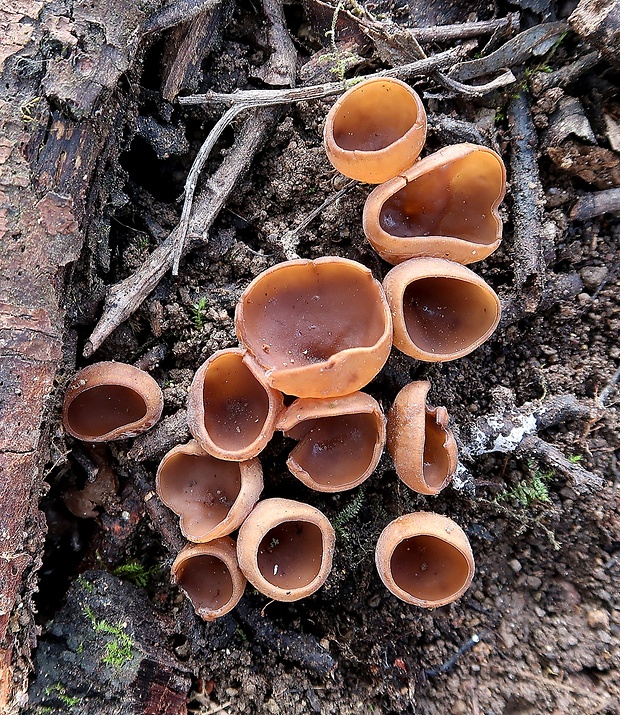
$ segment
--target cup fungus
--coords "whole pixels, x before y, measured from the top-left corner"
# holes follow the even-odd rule
[[[265,373],[265,379],[269,385],[288,394],[303,397],[332,397],[352,393],[367,384],[382,368],[390,352],[392,331],[391,316],[382,288],[365,266],[350,260],[336,257],[324,257],[313,261],[299,259],[281,263],[265,271],[252,281],[242,295],[237,305],[235,320],[238,338]]]
[[[262,371],[258,369],[253,361],[243,362],[246,350],[235,348],[216,352],[198,369],[189,391],[187,417],[191,433],[202,449],[219,459],[241,461],[256,457],[274,435],[276,420],[283,407],[282,393],[265,384]]]
[[[419,96],[405,83],[394,78],[382,77],[360,82],[342,95],[333,106],[327,116],[324,131],[324,144],[328,158],[335,168],[346,176],[360,181],[378,184],[386,181],[413,164],[419,155],[426,139],[426,114]]]
[[[486,258],[499,246],[502,236],[502,223],[497,210],[505,194],[506,172],[502,159],[493,151],[481,146],[466,143],[446,147],[414,164],[400,175],[374,189],[367,199],[363,214],[363,225],[365,234],[372,246],[384,260],[395,265],[413,257],[434,257],[445,258],[463,264],[472,263]]]
[[[321,492],[338,492],[356,487],[371,475],[378,463],[385,445],[386,435],[385,419],[378,403],[370,396],[360,391],[347,396],[328,399],[300,398],[294,401],[283,414],[278,424],[278,429],[299,442],[288,457],[287,465],[292,474],[308,487]]]
[[[395,468],[400,479],[412,489],[421,494],[436,495],[449,483],[455,473],[458,461],[458,449],[452,432],[448,427],[448,414],[444,407],[429,408],[426,404],[426,398],[431,384],[425,380],[407,384],[398,394],[388,415],[387,427],[388,441],[388,449],[394,460]]]
[[[434,608],[446,605],[456,600],[465,592],[472,582],[475,567],[471,547],[464,531],[452,519],[432,513],[418,512],[402,516],[391,522],[380,535],[376,549],[376,566],[381,579],[390,592],[405,602],[427,608]]]
[[[259,502],[239,530],[237,549],[240,568],[248,580],[262,593],[275,600],[291,602],[309,596],[323,585],[331,569],[335,540],[334,530],[327,518],[317,509],[307,504],[280,498],[273,498]]]
[[[79,371],[72,380],[66,392],[62,416],[66,430],[77,439],[95,443],[133,437],[150,429],[160,418],[163,408],[163,398],[161,390],[153,378],[147,373],[131,365],[114,362],[101,362],[89,366]]]
[[[177,556],[171,568],[172,582],[182,589],[191,602],[197,614],[206,621],[212,621],[229,612],[237,605],[244,592],[246,580],[238,566],[235,541],[225,536],[208,543],[187,545]]]
[[[258,459],[236,462],[220,460],[202,450],[198,443],[193,440],[186,444],[175,447],[164,456],[157,471],[156,488],[161,501],[180,517],[180,527],[183,534],[190,541],[204,543],[226,535],[238,528],[257,502],[263,487],[262,469]]]
[[[436,362],[454,360],[470,353],[488,339],[498,325],[501,309],[497,295],[485,281],[466,267],[448,260],[433,258],[414,258],[400,264],[389,271],[383,283],[394,321],[394,345],[405,354],[423,361]]]

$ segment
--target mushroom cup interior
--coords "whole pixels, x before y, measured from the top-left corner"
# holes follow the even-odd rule
[[[376,417],[372,414],[352,414],[306,420],[296,426],[286,434],[300,441],[291,456],[298,465],[318,484],[328,486],[346,486],[360,477],[368,468],[372,461],[378,437]]]
[[[159,481],[161,495],[165,502],[178,514],[182,516],[184,532],[191,537],[199,538],[210,531],[227,517],[241,490],[241,479],[239,463],[219,460],[209,455],[200,456],[184,454],[179,452],[168,458],[160,469]]]
[[[448,476],[449,466],[448,454],[444,446],[446,439],[446,433],[444,429],[436,423],[435,411],[427,412],[425,418],[425,438],[423,456],[423,474],[424,480],[429,487],[434,488],[440,488]]]
[[[224,607],[231,600],[233,593],[233,584],[231,575],[229,570],[222,560],[212,555],[197,555],[189,558],[180,565],[176,575],[177,581],[189,597],[196,610],[204,609],[214,611]]]
[[[308,586],[318,575],[321,567],[323,555],[323,541],[321,529],[314,524],[303,521],[291,521],[282,523],[269,530],[260,543],[257,557],[258,567],[263,577],[271,584],[282,589],[294,589]]]
[[[487,334],[493,326],[497,316],[495,304],[485,290],[476,284],[455,278],[443,277],[426,277],[412,282],[405,289],[403,299],[403,309],[406,328],[410,338],[417,347],[429,353],[442,354],[451,354],[465,349]]]
[[[386,328],[386,319],[380,291],[371,275],[351,266],[337,262],[308,265],[295,265],[273,272],[257,282],[244,301],[243,314],[247,345],[262,364],[275,369],[299,368],[326,361],[332,356],[347,349],[374,346],[382,337]]]
[[[265,389],[242,361],[243,356],[238,354],[224,354],[213,362],[206,371],[203,389],[204,423],[206,431],[217,446],[225,450],[237,451],[253,443],[260,435],[269,412],[269,398]]]
[[[72,400],[68,408],[67,415],[68,423],[76,433],[91,436],[101,436],[121,427],[132,424],[145,417],[147,413],[147,407],[144,398],[137,392],[129,387],[118,385],[99,385],[83,391]]]
[[[398,587],[415,598],[427,601],[439,601],[448,598],[460,590],[467,580],[469,572],[467,560],[459,550],[450,544],[434,536],[420,535],[403,540],[395,548],[391,558],[391,570],[394,581]]]
[[[334,120],[333,131],[336,144],[346,151],[376,151],[384,149],[404,136],[418,121],[418,107],[414,97],[407,89],[395,83],[378,81],[366,83],[344,99]]]
[[[379,219],[381,228],[389,234],[399,237],[450,236],[481,245],[489,245],[498,239],[499,221],[491,208],[497,203],[503,191],[503,170],[495,155],[488,152],[475,151],[438,167],[414,179],[386,200],[381,209]]]

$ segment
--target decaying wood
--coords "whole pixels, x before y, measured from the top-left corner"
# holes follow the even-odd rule
[[[475,21],[444,25],[412,28],[411,31],[419,42],[427,43],[444,42],[462,39],[468,39],[498,32],[508,33],[518,30],[520,18],[519,12],[509,13],[506,17],[483,21]]]
[[[40,642],[36,655],[36,674],[29,691],[31,712],[100,712],[103,702],[108,712],[177,715],[187,715],[187,694],[191,685],[191,674],[183,664],[171,657],[165,644],[172,630],[172,620],[154,609],[144,590],[103,571],[87,571],[71,585],[64,604],[48,628],[48,634]]]
[[[225,0],[214,5],[210,4],[188,22],[184,22],[170,33],[164,53],[164,74],[162,90],[162,97],[171,103],[182,88],[195,92],[201,75],[201,64],[210,53],[220,36],[222,27],[230,13],[230,3]]]
[[[0,49],[0,248],[4,268],[0,280],[0,498],[3,508],[0,536],[0,712],[15,713],[23,699],[30,666],[30,653],[37,636],[32,599],[46,525],[37,504],[44,489],[43,474],[49,443],[44,421],[56,372],[63,362],[64,318],[62,306],[66,266],[79,256],[89,215],[105,214],[106,197],[101,195],[99,162],[117,152],[125,110],[111,95],[120,75],[127,70],[132,58],[126,47],[130,36],[154,7],[154,2],[129,3],[122,0],[75,2],[69,20],[64,3],[55,1],[16,0],[0,9],[0,26],[4,29]],[[37,52],[44,35],[61,42],[67,51],[42,64]],[[51,109],[47,99],[65,110],[66,115]]]
[[[137,437],[127,455],[129,459],[139,462],[147,460],[161,459],[165,453],[177,445],[186,442],[190,437],[189,429],[187,423],[187,411],[183,409],[172,415],[166,417],[159,422],[148,432]]]
[[[293,87],[295,85],[296,75],[297,53],[287,28],[284,16],[282,0],[260,0],[266,21],[269,44],[272,50],[269,59],[255,75],[268,85]]]
[[[570,214],[571,219],[576,220],[587,220],[606,213],[616,213],[620,212],[620,188],[616,188],[603,191],[595,192],[583,195],[576,203]]]
[[[544,193],[540,180],[536,150],[536,132],[533,125],[526,95],[522,91],[510,101],[510,121],[512,140],[511,166],[512,172],[512,192],[514,231],[514,256],[515,290],[519,298],[524,304],[526,312],[535,312],[541,300],[544,289],[546,267],[543,255],[543,242],[542,237],[544,210]]]
[[[534,94],[538,97],[547,90],[553,87],[565,88],[572,84],[585,74],[595,67],[600,62],[600,56],[598,52],[591,52],[579,58],[572,63],[565,66],[553,72],[535,72],[530,79],[530,85]]]
[[[584,40],[593,47],[601,51],[608,60],[617,65],[620,63],[620,58],[618,54],[618,47],[620,47],[620,0],[580,0],[579,4],[569,18],[569,22],[573,30]]]
[[[481,417],[471,424],[460,429],[453,426],[459,437],[459,449],[462,461],[468,463],[481,455],[496,452],[516,455],[521,458],[540,460],[555,469],[567,479],[574,490],[581,494],[602,488],[603,478],[568,460],[559,449],[539,437],[538,432],[570,420],[590,420],[599,416],[599,406],[580,401],[571,395],[558,395],[543,401],[529,402],[517,407],[514,392],[502,387],[494,390],[492,394],[496,412]],[[460,480],[468,472],[462,463],[459,468]]]
[[[457,64],[449,73],[452,78],[461,82],[465,82],[481,77],[492,75],[507,67],[514,67],[525,63],[530,57],[542,55],[549,51],[555,42],[567,28],[566,23],[556,22],[537,25],[524,31],[505,43],[497,50],[487,56]]]

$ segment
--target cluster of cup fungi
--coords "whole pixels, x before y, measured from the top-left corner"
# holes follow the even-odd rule
[[[484,147],[467,144],[449,146],[419,161],[426,136],[426,115],[419,97],[406,83],[383,77],[356,84],[336,102],[325,121],[325,147],[331,163],[346,176],[378,185],[368,197],[363,214],[364,234],[381,257],[394,265],[381,285],[361,263],[338,257],[286,261],[266,270],[251,282],[238,301],[234,324],[241,347],[217,351],[196,372],[188,396],[188,421],[193,440],[166,453],[159,466],[156,480],[159,499],[179,516],[181,530],[188,543],[172,564],[172,580],[182,588],[201,617],[210,621],[232,610],[242,596],[247,581],[272,600],[295,601],[316,592],[330,572],[335,543],[334,529],[324,513],[307,504],[278,497],[259,501],[264,484],[258,456],[278,429],[298,442],[286,461],[289,471],[310,489],[334,493],[357,487],[375,471],[386,442],[400,480],[417,493],[436,495],[449,483],[457,467],[457,448],[445,408],[427,406],[428,382],[411,382],[399,392],[386,420],[377,401],[361,391],[383,368],[393,344],[403,353],[423,361],[449,361],[470,353],[489,337],[499,322],[500,304],[495,292],[465,265],[483,259],[500,245],[502,226],[497,210],[505,191],[505,168],[499,155]],[[474,559],[466,534],[453,520],[439,514],[420,512],[400,516],[383,530],[376,547],[376,566],[383,583],[398,598],[420,607],[437,608],[458,599],[473,581]],[[129,365],[104,361],[78,372],[66,394],[63,416],[67,431],[91,443],[133,436],[150,428],[162,414],[162,392],[151,376]],[[238,529],[237,543],[229,535]]]

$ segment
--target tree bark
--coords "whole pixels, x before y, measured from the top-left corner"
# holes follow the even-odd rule
[[[31,654],[37,635],[32,598],[36,585],[46,527],[37,503],[45,490],[44,467],[50,457],[47,415],[54,406],[53,388],[58,369],[63,367],[65,335],[63,306],[69,265],[80,256],[93,216],[104,213],[106,198],[102,167],[118,154],[121,130],[128,108],[115,91],[118,79],[131,65],[130,39],[155,5],[154,0],[138,3],[127,0],[103,0],[75,1],[70,12],[61,0],[12,0],[0,10],[0,158],[0,503],[0,713],[15,713],[24,702]]]

